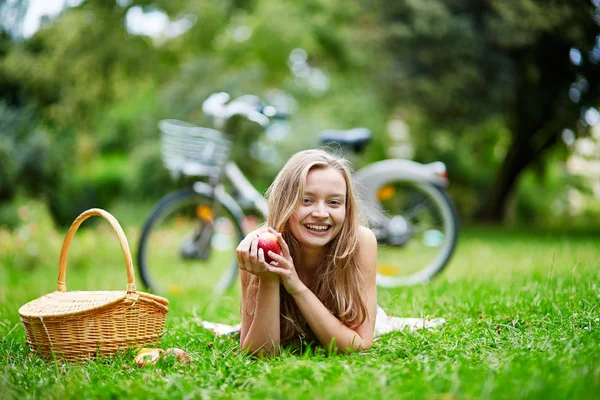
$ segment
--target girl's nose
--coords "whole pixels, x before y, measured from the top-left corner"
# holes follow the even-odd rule
[[[326,218],[328,215],[325,204],[321,203],[317,203],[316,202],[315,207],[313,210],[313,216],[322,218]]]

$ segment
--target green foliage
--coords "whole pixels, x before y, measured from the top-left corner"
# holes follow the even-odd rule
[[[107,205],[101,204],[97,201],[97,192],[90,183],[67,174],[61,181],[56,191],[49,196],[49,208],[57,224],[64,227],[69,225],[79,214],[87,209],[97,207],[101,208]]]
[[[592,17],[595,7],[592,2],[521,0],[478,2],[468,0],[375,2],[319,0],[304,2],[268,0],[252,1],[133,0],[124,2],[84,0],[48,21],[31,38],[16,40],[15,24],[5,19],[9,10],[22,11],[25,2],[0,3],[0,21],[4,28],[0,37],[0,95],[4,119],[8,112],[23,113],[18,122],[28,133],[18,136],[0,137],[0,202],[21,191],[47,199],[63,225],[82,205],[107,206],[119,196],[137,198],[156,197],[173,185],[159,160],[157,122],[162,118],[182,119],[206,127],[212,122],[202,114],[201,104],[213,91],[228,91],[233,97],[251,92],[268,101],[281,91],[294,98],[297,108],[290,120],[290,134],[275,140],[247,122],[235,130],[233,158],[259,189],[264,190],[288,156],[299,149],[316,146],[318,131],[366,126],[374,132],[374,142],[365,154],[353,159],[357,167],[385,158],[389,142],[385,127],[394,111],[403,109],[419,162],[442,160],[449,166],[452,193],[464,219],[479,218],[482,204],[499,210],[516,189],[516,208],[529,210],[512,214],[523,218],[539,208],[539,220],[553,217],[547,197],[565,196],[557,187],[517,189],[518,175],[544,159],[547,150],[560,143],[559,133],[568,126],[578,135],[586,135],[586,126],[577,126],[582,106],[598,104],[598,67],[588,59],[593,55],[598,28]],[[166,12],[172,21],[190,21],[191,27],[179,36],[151,38],[128,33],[125,16],[134,8]],[[101,163],[115,155],[133,154],[130,159],[108,175],[90,171],[90,163]],[[306,51],[306,65],[294,71],[290,54],[295,48]],[[585,61],[575,67],[567,56],[571,48],[579,49]],[[581,90],[581,101],[575,105],[567,96],[574,81]],[[539,190],[538,196],[522,194]]]
[[[388,50],[389,59],[382,73],[378,73],[381,90],[390,102],[418,106],[436,126],[460,132],[499,116],[510,135],[507,152],[486,189],[486,194],[479,205],[478,218],[499,222],[504,217],[507,202],[522,172],[547,156],[548,150],[560,145],[562,130],[568,127],[585,136],[590,128],[580,121],[582,107],[597,106],[600,95],[600,69],[594,56],[598,27],[593,15],[599,11],[594,2],[555,1],[550,3],[539,0],[492,1],[485,4],[468,0],[418,2],[410,1],[380,2],[379,16],[382,40]],[[570,60],[570,51],[579,51],[583,58],[580,67]],[[572,101],[573,89],[578,91],[578,101]],[[584,87],[576,89],[582,80]]]
[[[124,190],[125,180],[123,172],[125,170],[126,160],[123,156],[100,157],[88,163],[87,168],[71,169],[64,174],[57,187],[48,194],[48,202],[50,210],[57,224],[61,226],[68,226],[82,212],[90,208],[108,208],[113,201],[121,195]]]
[[[589,15],[595,10],[592,3],[561,1],[550,3],[532,0],[493,1],[486,5],[467,0],[449,2],[438,0],[426,2],[406,1],[380,3],[379,15],[386,45],[389,49],[392,60],[380,81],[392,101],[419,105],[426,111],[430,119],[445,126],[477,122],[495,113],[513,111],[519,96],[553,93],[556,85],[566,88],[564,96],[553,100],[562,103],[570,84],[575,81],[575,68],[569,68],[568,46],[586,48],[595,22]],[[531,102],[529,112],[540,112],[542,105]],[[529,92],[525,86],[542,83],[535,92]],[[561,81],[544,82],[546,73]],[[566,73],[563,77],[552,74],[559,69]],[[551,60],[557,64],[552,67],[543,63]],[[538,53],[545,49],[547,53],[543,58]],[[569,121],[569,125],[576,123],[576,118]],[[506,113],[505,118],[510,121],[512,117]],[[569,108],[578,108],[574,103]]]
[[[12,142],[6,137],[0,137],[0,199],[6,200],[12,198],[14,194],[17,180],[18,178],[18,168],[13,157],[14,151]]]
[[[105,154],[116,153],[124,154],[133,150],[144,140],[158,137],[157,126],[160,115],[157,104],[155,89],[151,87],[146,88],[140,85],[129,97],[124,98],[108,107],[104,113],[96,115],[94,140],[97,144],[98,151]]]
[[[17,37],[21,34],[23,27],[23,23],[29,4],[29,0],[0,0],[0,31],[2,36],[6,35],[8,37]],[[0,57],[3,50],[0,48]]]
[[[148,141],[140,144],[132,153],[128,164],[129,166],[125,176],[126,188],[126,195],[130,198],[139,200],[146,199],[158,199],[170,191],[174,189],[176,185],[168,170],[163,165],[158,141]]]
[[[21,206],[22,198],[16,197],[10,201],[6,201],[0,204],[0,226],[12,230],[18,226],[20,222],[18,212],[19,207]]]
[[[448,189],[463,221],[471,221],[475,219],[475,213],[489,184],[505,156],[510,139],[510,133],[506,128],[501,117],[490,118],[483,123],[466,127],[461,130],[451,130],[438,127],[429,120],[426,114],[421,113],[417,110],[412,110],[408,114],[407,122],[410,127],[411,139],[416,148],[415,159],[427,163],[438,160],[444,162],[448,170],[450,183]]]
[[[567,165],[564,161],[565,156],[564,151],[555,151],[549,156],[553,162],[545,164],[540,164],[523,175],[515,195],[513,209],[512,222],[547,227],[558,227],[563,226],[582,227],[597,226],[600,222],[600,216],[598,204],[595,194],[588,184],[584,182],[583,177],[570,174],[567,170]]]
[[[36,125],[36,120],[31,110],[10,108],[4,102],[0,102],[0,130],[3,134],[0,138],[0,164],[1,168],[0,177],[0,202],[10,200],[17,192],[19,187],[31,196],[40,193],[44,193],[52,188],[60,178],[63,163],[58,152],[67,151],[68,147],[52,144],[49,133]]]
[[[162,65],[150,43],[140,37],[129,35],[123,23],[125,10],[118,7],[94,7],[86,3],[79,7],[69,9],[58,18],[21,45],[15,45],[2,61],[3,68],[8,78],[21,85],[29,102],[40,105],[43,116],[51,123],[60,127],[71,126],[80,126],[88,129],[96,113],[115,100],[128,96],[128,90],[135,89],[137,83],[154,74],[160,73]]]

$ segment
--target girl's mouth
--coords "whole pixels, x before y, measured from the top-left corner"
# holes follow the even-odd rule
[[[324,233],[328,231],[331,227],[330,225],[314,224],[304,224],[304,227],[308,230],[315,233]]]

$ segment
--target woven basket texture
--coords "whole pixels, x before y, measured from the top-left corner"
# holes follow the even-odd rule
[[[168,300],[164,298],[136,290],[131,255],[127,241],[121,227],[111,214],[101,209],[92,209],[83,213],[74,221],[65,238],[61,252],[59,264],[58,291],[45,295],[22,306],[19,311],[31,351],[48,358],[56,357],[72,361],[77,361],[115,354],[118,350],[125,350],[130,347],[141,347],[156,344],[163,331],[168,310]],[[67,291],[65,281],[68,249],[75,232],[83,221],[92,216],[101,216],[108,220],[119,239],[125,260],[127,275],[127,291]]]

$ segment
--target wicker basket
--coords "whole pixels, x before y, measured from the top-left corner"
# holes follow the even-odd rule
[[[125,234],[116,219],[106,211],[99,209],[90,209],[79,216],[72,224],[64,240],[60,256],[58,279],[58,291],[45,295],[22,306],[18,311],[26,331],[27,342],[31,350],[43,356],[62,358],[73,361],[115,354],[116,350],[155,344],[163,332],[168,306],[168,299],[136,291],[131,255]],[[127,276],[127,291],[75,291],[67,292],[65,282],[67,254],[72,238],[82,222],[92,216],[102,216],[111,224],[119,240],[125,260]]]

